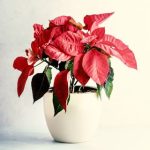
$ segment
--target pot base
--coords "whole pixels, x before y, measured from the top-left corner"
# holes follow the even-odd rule
[[[72,143],[76,143],[85,142],[91,139],[94,135],[98,127],[99,123],[101,108],[100,109],[101,104],[100,100],[97,98],[96,93],[92,93],[88,92],[86,93],[76,93],[70,94],[70,101],[67,108],[67,112],[65,114],[64,110],[60,111],[54,118],[54,110],[52,100],[52,93],[46,93],[44,96],[44,108],[45,116],[48,128],[51,134],[55,141],[59,142]]]

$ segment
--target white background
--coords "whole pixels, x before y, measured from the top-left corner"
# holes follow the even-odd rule
[[[121,62],[115,58],[111,60],[115,73],[114,89],[110,100],[107,100],[103,94],[102,106],[103,105],[101,120],[100,130],[104,128],[105,133],[101,134],[106,136],[107,134],[113,138],[113,134],[109,134],[110,132],[115,134],[115,131],[110,130],[110,128],[118,129],[123,128],[125,132],[129,128],[134,129],[135,135],[141,135],[137,132],[141,130],[141,134],[145,133],[149,133],[140,129],[150,129],[150,87],[149,89],[150,81],[150,57],[149,59],[150,51],[150,0],[128,0],[124,1],[118,0],[72,0],[23,0],[25,1],[17,0],[0,0],[0,118],[1,140],[5,134],[4,131],[17,129],[23,131],[29,130],[46,133],[48,132],[43,113],[43,106],[42,99],[33,105],[32,94],[30,84],[30,78],[28,81],[24,92],[20,99],[17,97],[16,88],[17,79],[20,73],[16,71],[12,68],[12,65],[14,58],[20,55],[25,55],[24,50],[30,47],[30,43],[33,38],[33,31],[32,24],[37,23],[44,24],[44,26],[48,26],[48,20],[52,19],[60,15],[71,15],[78,21],[82,22],[83,17],[87,14],[96,14],[115,11],[115,14],[101,25],[106,27],[106,32],[115,36],[123,40],[134,52],[138,63],[138,71],[134,70],[127,67]],[[148,143],[143,144],[147,149],[150,145]],[[144,139],[148,139],[149,134],[147,134]],[[130,130],[126,132],[130,133]],[[113,148],[117,150],[117,147]]]

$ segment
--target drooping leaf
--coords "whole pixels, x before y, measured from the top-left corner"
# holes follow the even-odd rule
[[[59,101],[54,93],[53,94],[53,100],[54,112],[54,116],[56,116],[59,112],[63,110],[62,106],[60,105]],[[70,96],[69,96],[67,101],[67,105],[68,104],[70,100]]]
[[[63,110],[62,106],[60,105],[59,101],[54,93],[53,94],[53,100],[54,112],[54,116],[56,116],[59,112]]]
[[[111,35],[106,34],[103,36],[103,40],[102,38],[101,43],[112,47],[115,47],[116,49],[123,50],[128,48],[128,46],[120,40]]]
[[[110,69],[109,73],[108,78],[104,86],[105,92],[108,98],[110,98],[111,92],[112,94],[113,87],[114,73],[113,69],[111,66]]]
[[[98,97],[102,98],[101,97],[101,91],[103,86],[98,84],[97,85],[97,92],[96,92]]]
[[[29,77],[32,73],[33,75],[34,70],[33,66],[27,66],[22,72],[19,78],[18,77],[17,90],[18,95],[20,98],[20,96],[24,90],[25,85],[28,78],[28,75]]]
[[[108,74],[108,79],[107,80],[111,82],[114,80],[114,72],[112,67],[110,67],[109,76]]]
[[[109,81],[107,81],[104,87],[105,91],[106,94],[109,99],[112,92],[113,88],[113,83]]]
[[[82,62],[84,54],[79,54],[81,55],[77,55],[74,59],[74,62],[73,73],[75,77],[83,86],[87,83],[90,78],[85,72],[82,66]]]
[[[41,98],[48,90],[49,88],[49,82],[47,77],[45,73],[37,73],[37,74],[33,76],[31,84],[32,86],[32,90],[34,102]]]
[[[54,59],[58,61],[66,61],[70,59],[72,57],[60,51],[59,49],[52,45],[48,45],[50,46],[47,46],[45,50],[45,54],[47,55],[52,59]]]
[[[27,59],[27,58],[21,56],[19,57],[18,57],[14,60],[13,65],[14,69],[16,69],[20,71],[22,71],[28,66]]]
[[[44,72],[46,75],[49,82],[49,86],[51,84],[52,76],[52,68],[50,67],[46,67]]]
[[[55,39],[55,43],[60,50],[66,54],[70,56],[75,56],[83,52],[84,48],[82,43],[81,42],[81,37],[76,33],[70,32],[72,31],[69,31],[65,32],[59,36],[59,37]]]
[[[67,70],[66,70],[59,72],[56,76],[54,82],[54,93],[63,109],[66,111],[67,101],[69,94],[69,88],[67,78],[68,80],[68,75],[69,71]]]
[[[110,17],[113,13],[105,13],[103,14],[97,14],[99,15],[95,14],[91,15],[86,15],[84,18],[84,22],[86,26],[87,31],[88,30],[90,30],[94,22],[96,22],[97,27],[98,25],[99,24],[103,22],[103,21]]]
[[[109,71],[108,57],[105,55],[101,53],[96,50],[91,50],[87,52],[83,58],[83,60],[82,65],[84,70],[90,78],[91,77],[97,84],[101,85],[105,84],[104,83],[107,79],[107,78]]]
[[[103,39],[97,43],[96,43],[95,47],[96,46],[101,48],[109,54],[114,56],[118,58],[125,64],[129,67],[136,69],[137,69],[137,65],[135,57],[133,53],[128,47],[128,46],[121,41],[122,40],[117,39],[113,36],[109,35],[105,35]]]

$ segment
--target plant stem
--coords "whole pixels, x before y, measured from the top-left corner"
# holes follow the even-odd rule
[[[59,70],[57,67],[51,65],[51,63],[45,59],[42,60],[45,62],[50,66],[50,65],[56,69]]]
[[[34,67],[36,67],[44,62],[45,61],[41,61],[41,62],[35,65]]]
[[[76,83],[75,81],[74,86],[78,83],[78,80],[76,80]]]
[[[95,46],[93,46],[92,48],[91,46],[91,50],[93,48],[99,51],[103,54],[109,57],[111,56],[102,49]]]
[[[71,86],[71,91],[73,94],[74,90],[74,85],[75,79],[74,75],[71,75],[72,80],[71,83],[70,88]]]

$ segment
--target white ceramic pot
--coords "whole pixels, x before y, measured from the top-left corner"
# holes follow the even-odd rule
[[[65,114],[64,110],[59,113],[54,117],[53,114],[54,114],[54,110],[52,100],[52,93],[46,93],[44,96],[44,109],[47,125],[50,132],[55,141],[61,142],[72,143],[84,142],[89,140],[92,138],[96,131],[98,127],[99,123],[101,108],[101,102],[99,98],[97,98],[96,93],[88,92],[84,93],[76,93],[70,94],[70,101],[67,108],[67,112]]]

